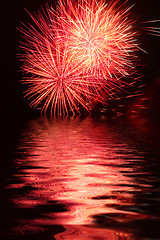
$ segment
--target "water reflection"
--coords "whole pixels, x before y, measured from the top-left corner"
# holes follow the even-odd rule
[[[65,228],[67,230],[63,231],[65,232],[59,233],[54,236],[56,240],[86,240],[84,239],[91,240],[129,240],[133,240],[135,239],[132,234],[123,232],[120,232],[115,230],[107,229],[97,228],[82,226],[66,225]]]
[[[149,174],[147,170],[143,168],[144,156],[144,152],[136,149],[128,138],[114,126],[102,121],[97,122],[90,118],[82,120],[80,119],[67,119],[50,121],[46,119],[41,119],[33,120],[29,122],[19,141],[18,152],[18,156],[14,163],[17,169],[17,173],[13,177],[14,181],[10,184],[9,188],[15,190],[15,194],[11,201],[16,205],[17,209],[21,209],[25,212],[24,216],[16,220],[18,224],[16,231],[20,234],[26,234],[26,232],[36,232],[43,231],[47,226],[62,225],[65,229],[53,237],[56,239],[75,240],[88,239],[134,239],[135,233],[129,230],[129,224],[134,224],[135,220],[153,219],[157,218],[145,211],[145,202],[136,202],[136,198],[139,193],[148,193],[152,187],[152,181],[146,181]],[[120,225],[121,231],[117,230]]]

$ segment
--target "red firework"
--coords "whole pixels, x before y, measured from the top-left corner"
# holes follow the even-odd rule
[[[25,94],[31,99],[30,105],[34,107],[42,106],[42,112],[50,111],[51,115],[63,115],[71,113],[75,114],[82,107],[89,111],[94,107],[92,103],[96,100],[105,105],[109,96],[114,97],[127,85],[122,80],[123,77],[132,75],[135,71],[136,52],[140,49],[136,39],[137,33],[133,27],[134,21],[129,20],[129,14],[131,7],[126,8],[123,3],[120,5],[119,0],[115,1],[111,1],[108,5],[101,1],[88,1],[79,0],[78,2],[71,0],[64,1],[60,0],[56,11],[47,7],[45,11],[34,16],[30,14],[35,26],[23,27],[22,31],[26,40],[22,47],[25,51],[25,55],[23,55],[23,71],[30,75],[22,81],[30,86]]]

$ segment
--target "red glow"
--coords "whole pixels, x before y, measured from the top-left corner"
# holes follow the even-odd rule
[[[135,71],[136,53],[139,49],[139,45],[136,40],[137,34],[133,27],[134,21],[129,19],[130,11],[131,7],[127,7],[118,0],[112,1],[107,5],[102,1],[80,1],[69,0],[63,1],[59,0],[56,11],[47,7],[46,12],[39,13],[35,16],[31,15],[34,25],[25,28],[21,30],[24,34],[25,42],[22,47],[26,54],[22,57],[24,61],[23,71],[32,75],[22,81],[28,84],[29,88],[25,95],[31,100],[30,107],[42,106],[42,112],[46,113],[49,109],[51,115],[60,115],[79,112],[81,107],[90,112],[94,107],[94,102],[97,101],[103,104],[107,104],[107,98],[117,98],[121,90],[125,88],[127,84],[121,79],[126,76],[131,76]]]
[[[71,226],[66,225],[64,226],[65,228],[67,230],[54,236],[56,240],[75,240],[75,236],[76,236],[76,240],[91,240],[95,239],[100,240],[106,240],[104,239],[111,240],[135,240],[134,236],[132,236],[132,234],[122,232],[108,229],[99,228],[95,228],[83,226],[75,226],[73,225]]]
[[[74,225],[90,225],[94,225],[94,221],[93,216],[100,215],[113,215],[114,223],[126,223],[131,222],[135,219],[149,218],[143,213],[130,210],[122,210],[113,206],[134,206],[134,192],[140,191],[140,187],[146,188],[151,187],[146,184],[136,185],[131,175],[136,173],[132,168],[131,163],[136,160],[140,162],[140,156],[133,153],[125,141],[120,140],[118,133],[112,128],[108,129],[104,124],[97,126],[92,119],[87,119],[83,121],[73,120],[64,120],[55,121],[51,123],[47,120],[43,122],[32,121],[26,133],[22,138],[19,150],[27,151],[24,159],[17,159],[16,163],[20,168],[19,175],[14,177],[19,180],[9,188],[24,188],[28,186],[34,187],[24,195],[18,196],[13,200],[17,207],[24,209],[35,209],[41,206],[46,206],[51,202],[53,206],[52,211],[46,212],[41,216],[30,219],[23,220],[18,228],[18,231],[26,231],[31,225],[31,230],[35,228],[36,232],[40,228],[47,225]],[[54,211],[54,202],[58,202],[66,207],[66,211]],[[128,154],[128,160],[125,159],[126,151]],[[127,171],[127,175],[122,173],[123,170]],[[128,163],[125,168],[120,166]],[[88,230],[89,235],[92,233]]]

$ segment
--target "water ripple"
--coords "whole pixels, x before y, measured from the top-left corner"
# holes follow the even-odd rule
[[[15,206],[17,213],[16,221],[18,225],[13,231],[19,234],[27,234],[28,232],[39,232],[43,231],[50,226],[63,226],[64,230],[54,235],[56,239],[136,239],[136,234],[135,228],[139,230],[138,224],[143,229],[141,222],[158,219],[159,196],[160,192],[158,187],[159,181],[157,176],[152,173],[148,161],[148,153],[145,149],[136,146],[135,142],[127,130],[105,122],[98,122],[90,118],[84,120],[78,119],[67,119],[50,121],[45,119],[31,120],[19,139],[17,150],[17,157],[14,162],[14,167],[16,171],[8,181],[8,189],[13,190],[12,194],[10,194],[10,200]],[[151,157],[156,159],[159,153],[155,151]],[[151,168],[156,168],[155,162],[152,163]],[[80,237],[74,238],[78,232]],[[153,208],[149,207],[154,204]],[[109,237],[104,238],[104,235]]]

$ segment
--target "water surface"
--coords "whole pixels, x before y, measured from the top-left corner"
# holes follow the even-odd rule
[[[153,239],[160,239],[159,227],[160,225],[160,187],[159,140],[158,135],[144,119],[134,119],[131,124],[123,120],[109,121],[103,117],[96,119],[88,117],[84,119],[79,118],[50,120],[41,118],[29,120],[23,127],[18,137],[16,148],[14,150],[14,157],[10,167],[12,170],[10,176],[6,178],[7,184],[5,187],[9,204],[10,217],[12,221],[4,235],[11,239],[40,239],[89,240],[96,240]]]

